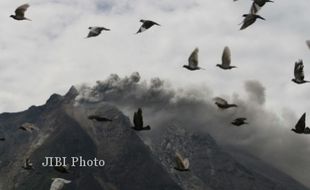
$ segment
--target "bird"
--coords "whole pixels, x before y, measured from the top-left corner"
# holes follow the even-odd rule
[[[90,30],[86,38],[95,37],[99,35],[100,35],[103,30],[108,31],[110,31],[110,29],[103,27],[94,26],[92,27],[87,28]]]
[[[23,166],[21,167],[26,170],[29,170],[33,169],[33,165],[29,158],[28,157],[25,161]]]
[[[30,6],[29,4],[24,4],[20,6],[15,10],[15,15],[11,15],[9,16],[16,20],[27,20],[31,21],[30,19],[25,17],[25,13]]]
[[[179,171],[189,171],[189,162],[188,158],[184,158],[177,152],[176,151],[175,158],[176,166],[174,168]]]
[[[99,122],[110,122],[113,120],[108,118],[95,115],[90,115],[89,114],[88,119],[93,120],[95,120]]]
[[[255,14],[268,2],[272,2],[272,3],[275,1],[267,0],[253,0],[252,7],[251,5],[250,13]]]
[[[219,66],[218,67],[225,70],[229,70],[233,68],[236,68],[236,66],[231,66],[231,52],[229,47],[227,46],[226,46],[223,51],[222,58],[222,64],[218,64],[215,66]]]
[[[232,122],[230,123],[236,126],[240,126],[246,124],[247,124],[249,123],[245,121],[248,119],[244,118],[237,118]]]
[[[204,69],[198,66],[199,61],[198,60],[198,58],[199,48],[195,48],[191,54],[190,55],[188,59],[188,65],[183,65],[183,67],[187,69],[192,71],[197,70]]]
[[[308,127],[306,127],[305,118],[306,120],[306,113],[304,113],[298,121],[295,126],[295,128],[291,129],[293,131],[298,134],[310,134],[310,128]]]
[[[225,99],[218,97],[216,97],[215,99],[214,97],[215,103],[219,108],[223,109],[227,109],[233,107],[239,107],[235,104],[229,104]]]
[[[59,172],[62,173],[71,173],[69,172],[70,166],[68,165],[62,165],[60,166],[54,166],[54,169]]]
[[[70,182],[72,181],[61,178],[52,178],[53,181],[51,185],[50,190],[59,190],[63,189],[64,185],[67,184],[72,183]]]
[[[241,30],[243,30],[253,24],[258,18],[264,20],[266,19],[260,16],[261,15],[258,15],[251,13],[249,14],[244,14],[243,17],[245,17],[243,21],[243,23],[240,29]]]
[[[5,137],[0,137],[0,141],[5,141],[6,140]]]
[[[310,81],[308,81],[304,80],[304,69],[303,71],[304,67],[303,62],[304,61],[300,60],[296,62],[295,61],[294,74],[294,79],[293,77],[292,81],[298,84],[301,84],[310,82]]]
[[[138,131],[145,130],[149,130],[152,128],[149,125],[145,126],[144,126],[143,122],[142,109],[140,108],[138,108],[138,111],[134,113],[133,119],[134,127],[132,127],[133,129]]]
[[[33,130],[39,130],[34,124],[28,123],[27,122],[23,124],[19,127],[19,129],[32,133]]]
[[[159,26],[161,25],[153,21],[149,20],[145,20],[141,19],[140,22],[142,22],[142,24],[138,31],[137,30],[136,34],[141,33],[145,31],[155,25]]]

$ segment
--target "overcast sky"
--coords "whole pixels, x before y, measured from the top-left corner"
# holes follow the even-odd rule
[[[112,73],[116,73],[123,77],[137,70],[143,79],[158,77],[169,81],[173,86],[180,87],[189,86],[193,84],[204,85],[211,89],[215,96],[231,96],[236,93],[246,96],[244,92],[244,82],[248,80],[258,80],[266,89],[266,107],[276,112],[281,117],[288,112],[296,114],[296,119],[309,110],[310,106],[308,99],[310,92],[310,84],[298,85],[292,82],[294,62],[300,59],[304,59],[305,69],[305,75],[310,77],[310,51],[305,44],[305,40],[310,39],[308,27],[310,20],[308,12],[309,0],[280,0],[273,3],[266,4],[259,13],[266,21],[259,20],[253,25],[243,31],[239,31],[242,14],[247,13],[251,4],[251,0],[240,0],[236,2],[229,0],[216,1],[212,0],[105,0],[40,0],[24,1],[0,0],[0,27],[0,112],[14,112],[27,109],[31,105],[42,105],[52,93],[64,94],[70,86],[84,83],[93,84],[98,80],[102,80]],[[191,72],[181,67],[187,63],[188,57],[195,47],[200,47],[199,57],[200,63],[206,70]],[[230,46],[232,53],[232,64],[239,68],[229,71],[224,71],[214,66],[221,62],[221,56],[224,46]],[[14,12],[15,7],[28,2],[31,6],[25,15],[34,21],[16,21],[8,16]],[[88,26],[104,26],[112,30],[96,38],[84,39],[88,32]],[[145,32],[138,35],[133,35],[140,27],[139,19],[148,19],[161,23],[160,27],[156,26]]]

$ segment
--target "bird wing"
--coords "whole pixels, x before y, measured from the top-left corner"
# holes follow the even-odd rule
[[[50,189],[51,190],[61,190],[64,186],[64,184],[72,183],[71,182],[70,180],[66,180],[61,178],[56,178],[52,183]]]
[[[295,62],[294,73],[295,79],[303,81],[301,80],[304,80],[304,74],[303,67],[304,69],[303,62],[302,60],[297,61],[299,62]]]
[[[220,104],[225,105],[229,103],[224,99],[219,97],[217,97],[213,99],[215,100],[215,101]]]
[[[229,48],[229,47],[226,46],[223,51],[222,58],[222,65],[225,66],[230,66],[231,62],[231,52]]]
[[[262,7],[258,4],[255,2],[253,2],[251,6],[250,13],[251,14],[256,14]]]
[[[189,159],[187,158],[186,157],[183,161],[184,169],[189,169]]]
[[[195,48],[193,52],[191,54],[188,59],[188,63],[190,67],[197,67],[198,65],[198,53],[199,49],[197,48]]]
[[[252,14],[247,14],[249,15],[246,15],[243,21],[243,24],[241,28],[239,29],[242,30],[246,28],[254,23],[256,19]]]
[[[181,169],[185,169],[182,156],[178,153],[176,153],[175,159],[177,167],[177,168]]]
[[[133,123],[134,121],[134,126],[138,128],[143,128],[143,120],[142,115],[137,112],[135,112],[134,114]]]
[[[20,6],[15,10],[15,14],[19,16],[24,17],[25,11],[31,6],[28,4],[24,4]]]
[[[305,127],[306,124],[305,123],[306,113],[304,113],[298,121],[295,126],[295,129],[298,131],[302,131],[303,132],[306,126]]]

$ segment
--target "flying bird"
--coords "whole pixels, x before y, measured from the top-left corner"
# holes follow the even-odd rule
[[[113,120],[108,118],[95,115],[91,115],[87,117],[89,118],[87,119],[94,120],[95,120],[99,122],[110,122]]]
[[[40,130],[33,124],[29,123],[25,123],[23,124],[18,128],[24,131],[26,131],[32,133],[32,131],[36,130]]]
[[[303,62],[304,61],[300,60],[296,62],[295,61],[294,74],[294,79],[293,77],[292,81],[298,84],[301,84],[310,82],[310,81],[308,81],[304,80],[304,67]]]
[[[231,53],[230,48],[226,46],[223,51],[222,58],[222,64],[219,64],[215,65],[222,69],[226,70],[234,68],[236,68],[236,66],[231,66]]]
[[[241,30],[242,30],[248,27],[254,23],[258,18],[264,20],[266,19],[258,15],[251,13],[249,14],[244,14],[243,17],[245,17],[243,21],[243,23],[240,29]]]
[[[189,162],[188,158],[184,158],[177,152],[175,156],[175,158],[176,166],[174,168],[179,171],[189,171]]]
[[[245,121],[248,119],[244,118],[236,118],[231,124],[235,125],[236,126],[240,126],[246,124],[247,124],[249,123]]]
[[[135,33],[137,34],[145,31],[155,25],[159,26],[161,25],[153,21],[149,20],[145,20],[141,19],[140,22],[142,22],[142,24],[138,31]]]
[[[145,126],[144,126],[143,122],[142,109],[140,108],[138,108],[138,111],[134,113],[133,119],[134,127],[132,127],[133,129],[138,131],[145,130],[149,130],[152,128],[149,125]]]
[[[251,8],[250,13],[255,14],[268,2],[272,2],[272,3],[275,1],[267,0],[253,0],[253,2]]]
[[[295,126],[295,128],[291,129],[293,131],[298,134],[310,134],[310,128],[308,127],[306,127],[305,118],[306,120],[306,113],[304,113],[298,121]]]
[[[223,109],[227,109],[233,107],[237,107],[237,105],[235,104],[229,104],[225,99],[218,97],[216,97],[215,99],[214,97],[215,103],[219,108]]]
[[[87,28],[89,29],[89,32],[86,38],[95,37],[99,35],[100,35],[103,30],[108,31],[109,31],[111,30],[104,27],[93,26],[95,27],[91,27]]]
[[[59,190],[63,189],[64,185],[67,184],[72,183],[70,182],[72,181],[61,178],[52,178],[53,181],[51,185],[50,190]]]
[[[197,70],[204,69],[200,67],[199,68],[198,63],[199,63],[198,58],[199,49],[197,48],[195,48],[193,52],[190,55],[188,59],[188,65],[183,65],[183,67],[187,69],[192,71]]]
[[[29,170],[33,169],[33,165],[29,158],[28,157],[25,161],[23,166],[21,167],[26,170]]]
[[[24,4],[20,6],[15,10],[15,15],[11,15],[9,16],[16,20],[27,20],[31,21],[31,20],[25,17],[25,13],[30,6],[29,4]]]

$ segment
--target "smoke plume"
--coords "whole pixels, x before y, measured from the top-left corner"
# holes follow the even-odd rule
[[[220,145],[226,146],[227,145],[237,147],[258,157],[270,164],[292,176],[306,185],[310,186],[310,184],[307,178],[310,174],[310,163],[307,158],[310,154],[310,141],[308,136],[294,134],[291,129],[297,121],[299,116],[295,116],[292,112],[287,111],[283,114],[278,114],[268,110],[264,105],[266,101],[265,93],[265,89],[261,83],[257,81],[249,81],[245,82],[245,91],[247,94],[247,98],[241,98],[238,94],[232,97],[229,102],[237,104],[238,108],[231,108],[228,110],[219,110],[213,102],[213,98],[212,91],[204,86],[192,86],[188,88],[180,89],[175,89],[159,78],[155,78],[149,81],[141,81],[139,73],[133,73],[131,76],[122,78],[114,74],[104,81],[98,81],[94,87],[80,86],[80,93],[76,100],[79,102],[97,102],[104,101],[115,105],[124,112],[131,118],[134,112],[140,107],[143,109],[145,124],[151,125],[152,129],[166,127],[172,123],[178,126],[186,127],[192,130],[198,130],[212,135]],[[249,125],[242,127],[236,127],[231,125],[231,121],[238,117],[247,117]],[[149,135],[154,135],[151,131]]]

